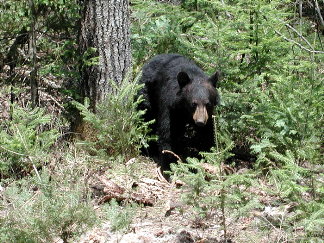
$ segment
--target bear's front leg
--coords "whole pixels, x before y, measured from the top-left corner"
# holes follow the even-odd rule
[[[197,140],[198,142],[197,147],[199,151],[208,152],[209,152],[212,147],[215,146],[214,127],[213,123],[214,122],[210,121],[204,127],[200,128],[198,132],[198,136]]]
[[[168,151],[172,151],[171,127],[170,113],[166,108],[164,111],[160,112],[160,115],[157,120],[157,124],[158,144],[158,150],[159,156],[158,161],[157,161],[163,171],[171,170],[170,169],[170,163],[173,163],[177,161],[177,158],[171,153]]]

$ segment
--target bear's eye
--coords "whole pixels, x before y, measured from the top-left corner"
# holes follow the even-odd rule
[[[209,101],[206,105],[206,107],[210,108],[211,106],[212,108],[212,105]]]
[[[192,102],[191,106],[194,108],[198,107],[197,106],[197,103],[196,102]]]

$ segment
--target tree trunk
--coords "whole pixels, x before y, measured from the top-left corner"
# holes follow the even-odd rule
[[[84,0],[79,39],[80,51],[82,56],[81,79],[81,92],[84,97],[89,97],[91,107],[94,111],[97,103],[105,99],[105,97],[114,91],[112,86],[110,85],[109,80],[113,80],[118,84],[125,78],[126,74],[130,71],[131,61],[130,32],[129,27],[129,0]]]
[[[38,94],[37,66],[36,59],[37,50],[35,49],[37,48],[36,41],[36,28],[37,18],[35,5],[34,0],[30,0],[29,3],[30,3],[31,13],[31,24],[30,37],[29,50],[29,54],[31,58],[32,70],[30,76],[31,99],[32,108],[38,106],[39,97]]]

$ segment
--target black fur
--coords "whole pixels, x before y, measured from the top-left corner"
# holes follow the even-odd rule
[[[192,61],[178,54],[162,54],[154,57],[143,67],[142,76],[140,82],[145,84],[144,88],[139,92],[144,96],[144,101],[139,108],[147,110],[145,120],[150,120],[155,119],[156,121],[152,128],[153,132],[159,136],[158,142],[150,145],[149,153],[160,164],[163,170],[168,170],[170,163],[175,162],[176,158],[169,153],[162,153],[163,150],[167,150],[172,151],[183,158],[191,154],[189,150],[197,152],[209,150],[213,145],[213,128],[212,115],[214,108],[219,102],[219,96],[216,87],[219,77],[218,72],[209,77]],[[193,117],[198,106],[206,110],[208,114],[208,119],[206,123],[194,120]]]

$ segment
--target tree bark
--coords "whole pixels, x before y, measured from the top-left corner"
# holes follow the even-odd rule
[[[89,97],[91,108],[95,111],[96,104],[105,99],[105,97],[114,91],[113,87],[110,85],[109,80],[112,80],[118,84],[122,81],[130,70],[131,64],[131,55],[129,17],[129,0],[84,0],[81,23],[81,28],[79,36],[79,46],[82,57],[81,76],[81,92],[84,97]],[[91,62],[95,59],[95,63]]]
[[[36,58],[37,52],[36,47],[37,49],[36,38],[36,28],[37,18],[35,5],[34,0],[30,0],[29,3],[30,3],[31,13],[31,27],[29,49],[29,53],[31,58],[32,70],[30,76],[31,99],[32,108],[38,106],[39,97],[38,94],[38,83],[37,76],[38,78],[37,71],[37,62]]]

